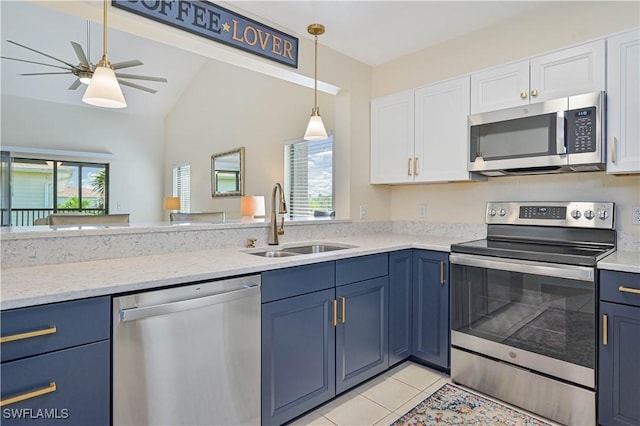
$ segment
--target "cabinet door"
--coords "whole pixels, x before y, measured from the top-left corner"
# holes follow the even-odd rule
[[[412,262],[413,250],[404,250],[400,251],[389,253],[389,365],[393,365],[407,358],[411,355],[412,341],[411,329],[412,313]]]
[[[388,276],[386,276],[336,288],[336,294],[338,302],[338,325],[336,329],[336,394],[340,393],[373,376],[384,371],[388,368],[388,343],[387,339],[388,331],[387,313],[388,295]]]
[[[414,91],[407,91],[396,94],[372,100],[371,105],[371,144],[370,183],[375,184],[406,183],[413,181],[414,133]]]
[[[605,40],[600,40],[532,58],[530,62],[530,103],[538,102],[575,95],[601,91],[605,90]]]
[[[331,302],[334,298],[334,290],[330,289],[268,303],[262,305],[262,425],[281,424],[330,399],[335,395],[335,328],[331,323],[333,315]]]
[[[448,253],[419,250],[415,250],[413,261],[413,351],[413,355],[425,361],[445,369],[449,369],[449,344],[450,340],[449,323],[449,296],[448,273]]]
[[[441,182],[470,180],[470,175],[467,169],[468,156],[467,149],[467,118],[469,114],[470,78],[467,76],[431,85],[418,89],[415,94],[415,182]]]
[[[640,120],[637,119],[640,115],[640,86],[640,28],[608,39],[607,124],[608,146],[607,173],[640,173]]]
[[[606,426],[614,425],[627,426],[640,424],[640,370],[639,365],[640,343],[640,308],[605,302],[600,302],[600,309],[601,325],[599,343],[599,379],[598,384],[599,424]],[[607,336],[607,345],[604,344],[604,332]],[[604,322],[606,316],[606,329]]]
[[[498,67],[471,74],[471,114],[495,110],[527,104],[529,103],[528,93],[529,91],[529,61],[523,61]]]

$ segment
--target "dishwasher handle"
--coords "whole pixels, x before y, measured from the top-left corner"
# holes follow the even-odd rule
[[[189,310],[226,302],[241,298],[248,297],[260,293],[260,286],[255,284],[247,284],[243,288],[222,293],[203,297],[145,307],[141,307],[125,309],[120,309],[119,317],[121,322],[133,321],[146,318]]]

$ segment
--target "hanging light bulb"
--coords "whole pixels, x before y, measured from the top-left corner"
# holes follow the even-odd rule
[[[324,34],[326,28],[321,24],[312,24],[308,26],[307,30],[309,34],[314,35],[315,41],[315,60],[314,83],[314,105],[311,116],[304,137],[305,140],[323,140],[328,138],[317,104],[317,73],[318,67],[317,50],[318,36]]]
[[[110,108],[123,108],[127,106],[125,99],[112,66],[108,59],[107,46],[107,0],[103,0],[103,56],[96,66],[89,84],[82,99],[85,103],[96,106]]]

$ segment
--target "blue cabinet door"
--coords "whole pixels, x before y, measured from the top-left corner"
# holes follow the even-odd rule
[[[600,302],[600,312],[601,322],[599,342],[599,373],[598,390],[599,412],[599,424],[606,426],[615,425],[625,426],[640,425],[640,307],[604,302]],[[607,344],[603,344],[606,332]],[[604,318],[606,318],[606,330],[604,326]]]
[[[393,365],[407,358],[411,355],[412,345],[412,335],[411,331],[412,315],[412,291],[413,275],[412,262],[413,250],[403,250],[390,253],[389,256],[389,365]]]
[[[332,398],[335,394],[335,328],[332,324],[334,292],[334,288],[263,304],[262,311],[262,425],[281,424]]]
[[[424,361],[444,369],[449,369],[449,348],[450,344],[449,313],[448,253],[422,250],[415,250],[413,260],[413,355]]]
[[[336,329],[336,393],[340,393],[373,376],[384,371],[388,368],[388,343],[387,339],[388,331],[387,313],[388,309],[388,276],[385,276],[335,288],[338,307],[338,325]]]

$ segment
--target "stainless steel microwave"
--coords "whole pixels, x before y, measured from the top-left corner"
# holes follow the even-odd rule
[[[496,111],[472,115],[468,117],[469,130],[468,149],[469,154],[468,171],[490,176],[553,173],[604,170],[606,161],[605,144],[605,119],[606,97],[605,92],[596,92]]]

